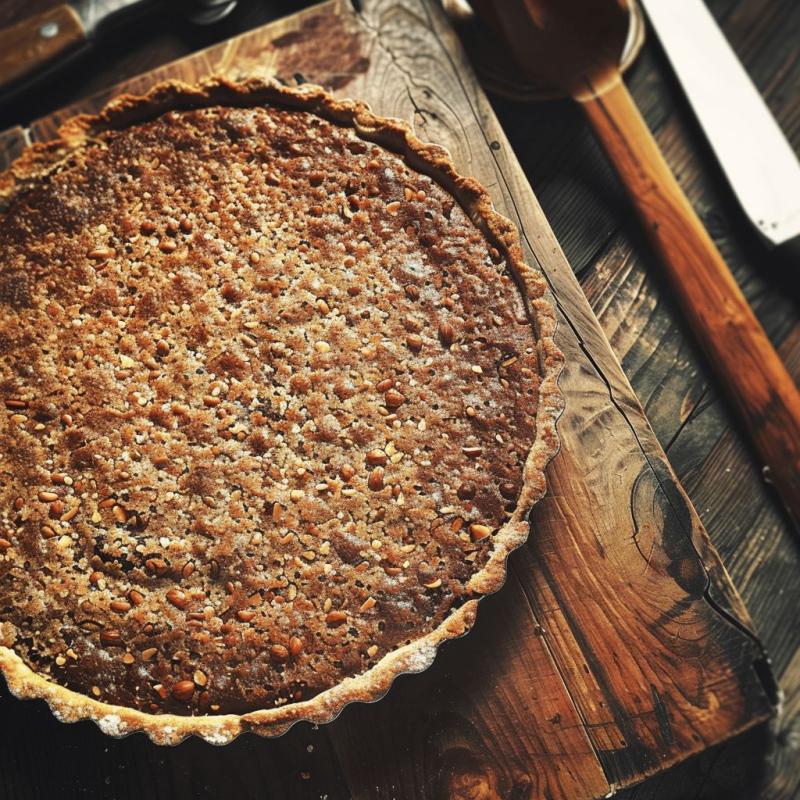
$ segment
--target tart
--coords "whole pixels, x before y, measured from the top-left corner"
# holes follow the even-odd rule
[[[417,140],[404,122],[377,117],[362,103],[335,99],[316,87],[215,80],[196,86],[160,84],[143,97],[120,96],[97,115],[67,121],[58,140],[29,148],[0,179],[0,664],[13,694],[46,699],[59,719],[92,719],[113,736],[143,729],[155,742],[174,743],[192,733],[221,744],[245,730],[277,735],[298,720],[328,721],[350,701],[379,699],[397,674],[427,668],[439,644],[470,629],[480,597],[502,586],[507,555],[528,537],[527,511],[545,492],[544,466],[557,449],[555,423],[562,401],[556,385],[562,359],[553,342],[555,319],[541,275],[523,263],[516,229],[494,211],[484,188],[457,173],[444,149]]]

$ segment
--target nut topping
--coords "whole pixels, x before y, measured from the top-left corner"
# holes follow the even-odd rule
[[[447,321],[444,320],[439,322],[438,331],[439,337],[443,345],[448,348],[453,344],[455,337],[455,331],[452,325]]]
[[[347,617],[344,612],[337,610],[333,610],[328,613],[325,618],[326,624],[330,627],[337,627],[347,621]]]
[[[481,524],[470,524],[469,530],[473,540],[477,541],[485,538],[491,535],[492,529],[485,525]]]
[[[494,562],[537,428],[535,392],[547,364],[512,276],[513,259],[495,269],[489,248],[497,234],[466,194],[454,199],[439,180],[439,167],[404,156],[401,136],[388,148],[315,105],[312,114],[293,104],[226,103],[222,87],[209,110],[198,100],[108,127],[101,146],[78,140],[70,169],[45,172],[25,186],[24,203],[8,205],[15,246],[0,245],[0,262],[10,264],[5,296],[10,350],[0,362],[4,435],[17,449],[5,463],[0,536],[0,625],[22,659],[79,694],[153,715],[238,714],[310,700],[434,629],[446,630],[448,618],[469,594],[470,580]],[[51,214],[53,200],[79,214]]]
[[[386,405],[390,408],[396,408],[403,404],[406,400],[405,396],[394,388],[392,388],[385,392],[384,398]]]
[[[277,663],[283,663],[288,661],[290,654],[289,650],[285,646],[278,644],[273,644],[270,649],[270,656],[273,661]]]
[[[369,489],[375,492],[381,491],[384,487],[384,477],[385,471],[383,467],[378,466],[374,468],[370,474],[368,481],[368,485]]]
[[[419,352],[422,349],[423,343],[421,336],[415,333],[411,333],[406,337],[406,341],[409,349],[415,352]]]
[[[173,685],[171,692],[173,698],[179,702],[189,702],[193,697],[195,690],[195,684],[193,680],[181,680]]]
[[[100,640],[103,645],[108,646],[119,646],[123,643],[121,634],[118,630],[112,629],[106,629],[100,632]]]
[[[186,593],[178,589],[171,589],[166,592],[166,598],[170,604],[180,609],[185,609],[189,603],[189,599],[186,594]]]
[[[374,466],[379,465],[383,466],[388,462],[388,458],[385,452],[381,450],[376,449],[367,453],[366,458],[367,465]]]

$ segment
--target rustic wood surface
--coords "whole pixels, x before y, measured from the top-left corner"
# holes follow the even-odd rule
[[[764,709],[763,694],[740,670],[756,653],[745,615],[659,451],[622,374],[549,234],[521,171],[485,100],[461,67],[458,46],[435,10],[409,2],[365,2],[361,16],[341,2],[339,16],[320,19],[320,10],[182,66],[184,77],[223,68],[275,70],[287,79],[298,72],[415,122],[423,137],[448,144],[461,168],[483,179],[510,216],[522,219],[532,253],[545,265],[566,318],[560,334],[571,365],[563,385],[574,402],[560,426],[565,448],[551,471],[551,493],[534,517],[536,537],[511,562],[511,578],[502,593],[483,604],[476,632],[444,649],[428,674],[401,679],[381,704],[349,708],[335,724],[318,730],[302,725],[274,743],[248,737],[220,751],[193,740],[171,750],[157,750],[141,737],[110,741],[86,723],[69,729],[54,722],[45,708],[3,699],[0,726],[2,797],[531,797],[593,797],[639,777],[734,728]],[[796,623],[798,549],[706,378],[707,370],[691,348],[616,184],[577,114],[562,103],[523,107],[498,101],[495,106],[601,322],[724,558],[742,589],[787,695],[782,717],[619,795],[633,797],[755,797],[790,797],[797,792],[800,664]],[[759,281],[747,267],[766,260],[734,209],[664,70],[657,48],[650,45],[630,78],[634,95],[765,324],[796,373],[800,364],[800,339],[793,287],[774,266]],[[745,62],[798,145],[797,57],[798,11],[789,1],[713,3]],[[198,47],[197,33],[182,40],[177,21],[154,36],[144,27],[98,77],[86,64],[73,68],[72,98]],[[69,99],[62,88],[48,99],[46,91],[5,113],[7,124],[35,117]],[[249,28],[270,10],[251,5],[209,37]],[[32,126],[32,136],[45,139],[53,131],[52,120]],[[7,138],[9,152],[23,140],[18,127]],[[697,659],[700,652],[714,667],[703,674]],[[623,507],[613,500],[622,493],[633,499]],[[705,553],[708,581],[695,553]]]
[[[694,208],[679,186],[623,82],[619,81],[602,95],[582,100],[581,106],[626,188],[664,273],[669,278],[672,291],[694,335],[694,340],[704,353],[748,437],[756,458],[763,464],[785,508],[796,525],[800,528],[800,393]]]

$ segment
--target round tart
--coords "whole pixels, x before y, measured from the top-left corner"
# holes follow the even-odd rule
[[[32,147],[0,179],[0,664],[15,695],[44,698],[63,720],[90,718],[115,736],[143,729],[157,742],[175,742],[192,733],[223,743],[246,729],[274,736],[299,719],[328,721],[350,701],[378,699],[398,674],[428,667],[439,642],[463,634],[473,623],[478,598],[503,584],[506,556],[528,536],[527,512],[545,491],[543,468],[557,448],[555,421],[562,401],[555,385],[562,358],[553,345],[554,316],[541,275],[523,264],[517,235],[475,181],[458,176],[444,150],[418,141],[403,122],[376,117],[361,103],[337,100],[316,87],[291,89],[255,81],[236,85],[217,80],[197,86],[161,84],[143,98],[121,97],[98,115],[68,121],[58,141]]]

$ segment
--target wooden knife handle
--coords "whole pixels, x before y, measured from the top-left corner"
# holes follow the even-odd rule
[[[765,469],[765,477],[774,485],[795,522],[800,527],[800,393],[752,311],[722,257],[672,173],[620,77],[609,88],[577,97],[629,194],[631,200],[643,222],[653,247],[659,253],[683,310],[697,339],[739,413]]]
[[[65,54],[86,41],[86,34],[79,16],[71,6],[64,4],[30,17],[9,27],[0,29],[0,91],[5,88],[33,74],[60,56]]]

